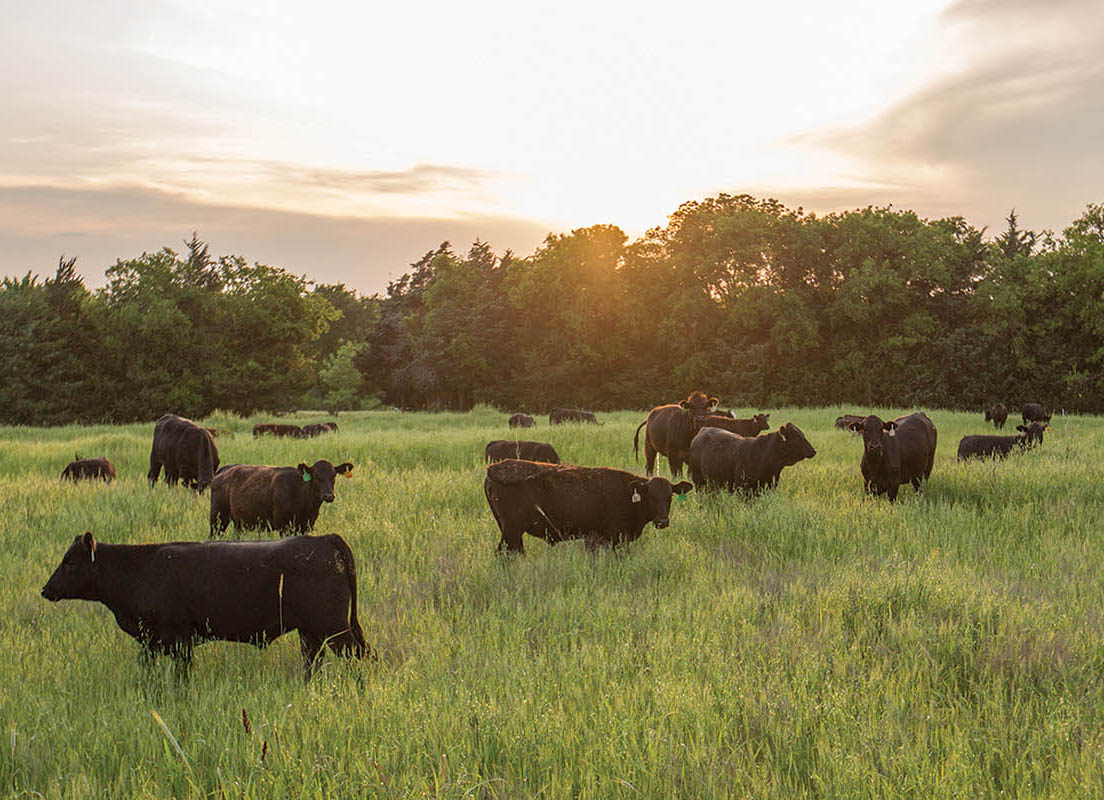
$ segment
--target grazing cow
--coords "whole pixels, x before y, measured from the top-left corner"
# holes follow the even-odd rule
[[[1008,408],[1002,403],[999,403],[985,410],[985,422],[993,422],[995,428],[999,429],[1003,429],[1008,415]]]
[[[645,437],[646,475],[654,475],[657,453],[666,456],[673,477],[681,476],[683,464],[689,461],[690,442],[704,419],[708,417],[716,407],[719,401],[717,397],[707,397],[703,392],[695,391],[678,404],[668,404],[653,408],[645,421],[638,426],[634,435],[634,455],[639,462],[639,431],[646,426]]]
[[[269,434],[281,438],[306,438],[303,430],[300,426],[291,424],[260,423],[253,427],[253,436],[256,438],[262,435]]]
[[[509,428],[530,428],[535,426],[535,421],[533,417],[527,414],[521,413],[516,413],[511,416],[508,422]]]
[[[351,477],[353,464],[346,462],[336,467],[327,460],[319,460],[311,466],[301,463],[296,467],[278,467],[240,464],[218,472],[211,486],[210,537],[223,533],[231,521],[238,530],[265,526],[278,531],[289,531],[293,534],[304,535],[312,530],[323,502],[329,503],[335,500],[335,478],[339,473]]]
[[[1022,451],[1042,444],[1045,427],[1038,423],[1033,423],[1029,426],[1020,425],[1016,428],[1021,434],[1013,436],[973,435],[963,437],[959,443],[957,455],[959,460],[965,460],[971,458],[1004,458],[1017,447]]]
[[[922,412],[917,412],[885,422],[873,414],[851,424],[850,429],[863,435],[864,447],[861,469],[866,491],[875,495],[886,494],[891,501],[895,501],[900,484],[911,483],[918,492],[921,481],[930,478],[937,444],[937,430],[929,418]]]
[[[725,487],[730,493],[740,488],[757,495],[765,488],[776,487],[782,469],[795,464],[804,459],[814,457],[816,452],[799,428],[791,423],[786,423],[775,432],[759,437],[744,437],[718,427],[703,427],[692,440],[690,451],[690,474],[696,487]]]
[[[307,425],[302,427],[303,438],[312,438],[331,431],[328,423],[316,423]]]
[[[202,492],[210,484],[219,464],[218,450],[214,440],[206,429],[187,419],[167,413],[159,419],[155,425],[148,477],[151,487],[155,484],[164,466],[166,484],[175,485],[179,479],[187,487]]]
[[[658,530],[667,527],[672,496],[684,494],[694,488],[685,480],[673,486],[667,479],[658,477],[645,479],[623,470],[608,468],[591,468],[546,464],[522,460],[505,460],[488,466],[484,487],[487,500],[501,533],[498,551],[523,552],[523,534],[528,533],[553,544],[570,539],[584,539],[588,550],[595,550],[599,545],[614,546],[637,539],[647,523],[652,522]]]
[[[337,421],[328,421],[322,424],[327,426],[330,432],[334,432],[335,433],[339,431],[339,427]]]
[[[739,419],[723,417],[716,415],[710,415],[701,420],[699,428],[710,427],[719,428],[744,437],[755,437],[762,431],[769,430],[769,414],[758,413],[749,419]]]
[[[507,459],[518,459],[555,464],[562,463],[557,452],[551,444],[532,441],[508,440],[496,440],[488,443],[485,450],[485,461],[499,461]]]
[[[1051,414],[1047,412],[1041,404],[1035,403],[1027,403],[1023,405],[1021,412],[1024,426],[1036,421],[1045,425],[1051,421]]]
[[[112,463],[107,458],[99,458],[81,459],[78,454],[75,460],[69,463],[61,474],[61,480],[69,480],[75,482],[84,479],[100,479],[110,483],[116,476],[116,472]]]
[[[549,422],[554,425],[568,422],[598,424],[600,423],[592,412],[576,409],[560,408],[556,408],[551,411],[549,418]]]
[[[282,541],[218,542],[183,542],[133,545],[98,543],[89,531],[76,538],[40,593],[46,600],[77,599],[101,602],[113,613],[120,628],[140,643],[147,664],[160,654],[172,656],[184,673],[190,664],[194,645],[213,640],[247,643],[262,647],[284,634],[298,629],[307,680],[311,676],[323,644],[340,655],[363,657],[369,650],[357,618],[356,566],[350,548],[340,536],[301,537]]]
[[[845,414],[836,418],[834,425],[836,428],[845,429],[849,429],[853,422],[860,422],[866,417],[862,415]]]

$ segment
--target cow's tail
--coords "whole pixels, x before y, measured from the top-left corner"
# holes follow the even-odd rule
[[[351,549],[345,540],[339,534],[333,536],[348,582],[350,597],[350,605],[348,621],[349,630],[353,638],[355,655],[359,658],[371,654],[371,649],[367,644],[357,616],[357,578],[355,562]]]
[[[639,462],[639,444],[638,439],[640,430],[646,425],[648,420],[646,420],[638,426],[634,435],[634,456],[638,464]]]

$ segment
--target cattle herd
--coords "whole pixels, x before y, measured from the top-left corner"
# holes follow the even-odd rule
[[[352,477],[353,463],[322,460],[295,466],[220,464],[215,431],[175,415],[163,415],[155,424],[147,478],[152,488],[163,471],[166,484],[181,484],[200,493],[210,487],[209,540],[134,545],[98,543],[90,531],[76,537],[40,594],[51,601],[76,598],[104,603],[113,613],[121,629],[141,643],[142,660],[168,654],[184,673],[190,663],[194,644],[212,640],[250,643],[261,648],[285,633],[298,630],[307,679],[314,670],[324,645],[341,656],[362,657],[371,653],[357,618],[356,564],[348,543],[340,535],[310,536],[323,504],[335,501],[335,477]],[[484,495],[501,535],[497,550],[523,553],[523,535],[527,533],[551,544],[581,538],[589,551],[637,540],[649,522],[658,530],[669,526],[672,501],[693,490],[740,490],[752,496],[777,485],[783,469],[815,456],[816,451],[796,424],[786,422],[770,433],[769,413],[740,420],[718,409],[718,398],[695,391],[680,403],[657,406],[635,430],[632,449],[639,461],[639,437],[644,428],[645,476],[615,468],[565,465],[551,443],[499,439],[486,444]],[[866,492],[893,500],[904,483],[918,489],[932,474],[938,430],[923,411],[884,421],[877,416],[842,414],[834,425],[863,437],[860,469]],[[1039,404],[1025,403],[1017,436],[968,435],[959,442],[958,459],[1002,457],[1040,444],[1051,417]],[[63,469],[61,480],[112,480],[116,468],[105,458],[81,459],[79,456]],[[307,438],[338,430],[337,423],[304,426],[258,423],[252,435]],[[292,539],[214,542],[232,522],[236,529],[262,528],[291,535]],[[554,408],[548,422],[601,424],[591,411]],[[658,454],[666,457],[673,481],[687,464],[692,481],[675,482],[654,475]],[[1002,428],[1009,412],[1002,403],[985,410],[985,421]],[[536,426],[527,413],[509,417],[509,428]]]

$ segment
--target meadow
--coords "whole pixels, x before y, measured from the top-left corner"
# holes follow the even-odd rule
[[[215,414],[223,463],[355,462],[354,477],[337,483],[338,501],[322,509],[315,533],[341,533],[357,558],[360,622],[379,659],[351,663],[329,656],[311,682],[304,685],[296,633],[263,650],[219,642],[197,647],[189,681],[179,682],[163,659],[150,671],[104,606],[79,601],[45,602],[38,593],[75,535],[89,529],[104,543],[206,539],[209,497],[146,482],[152,425],[0,429],[0,795],[53,798],[359,798],[1104,797],[1104,481],[1104,419],[1056,416],[1042,448],[998,463],[957,464],[954,450],[962,434],[986,432],[981,415],[929,410],[940,434],[935,469],[922,494],[903,487],[898,504],[864,497],[858,468],[862,441],[831,427],[839,408],[772,410],[773,429],[787,420],[800,426],[819,454],[783,472],[779,487],[757,499],[694,492],[672,506],[671,525],[619,550],[588,554],[579,542],[550,547],[528,536],[522,557],[495,557],[499,535],[482,493],[482,446],[492,438],[510,438],[505,414],[483,406],[467,414],[342,413],[340,432],[305,441],[250,438],[253,420]],[[552,442],[566,462],[634,469],[632,435],[644,412],[599,414],[605,425],[548,427],[546,416],[521,437]],[[57,476],[75,454],[110,457],[120,476],[114,484],[61,485]],[[303,412],[290,420],[302,424],[326,418]]]

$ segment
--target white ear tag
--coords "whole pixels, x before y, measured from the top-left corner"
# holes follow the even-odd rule
[[[888,434],[891,438],[895,436],[895,428],[890,428]]]
[[[633,496],[632,494],[631,501],[633,503],[637,503],[641,502],[641,496],[638,491],[634,489]]]

